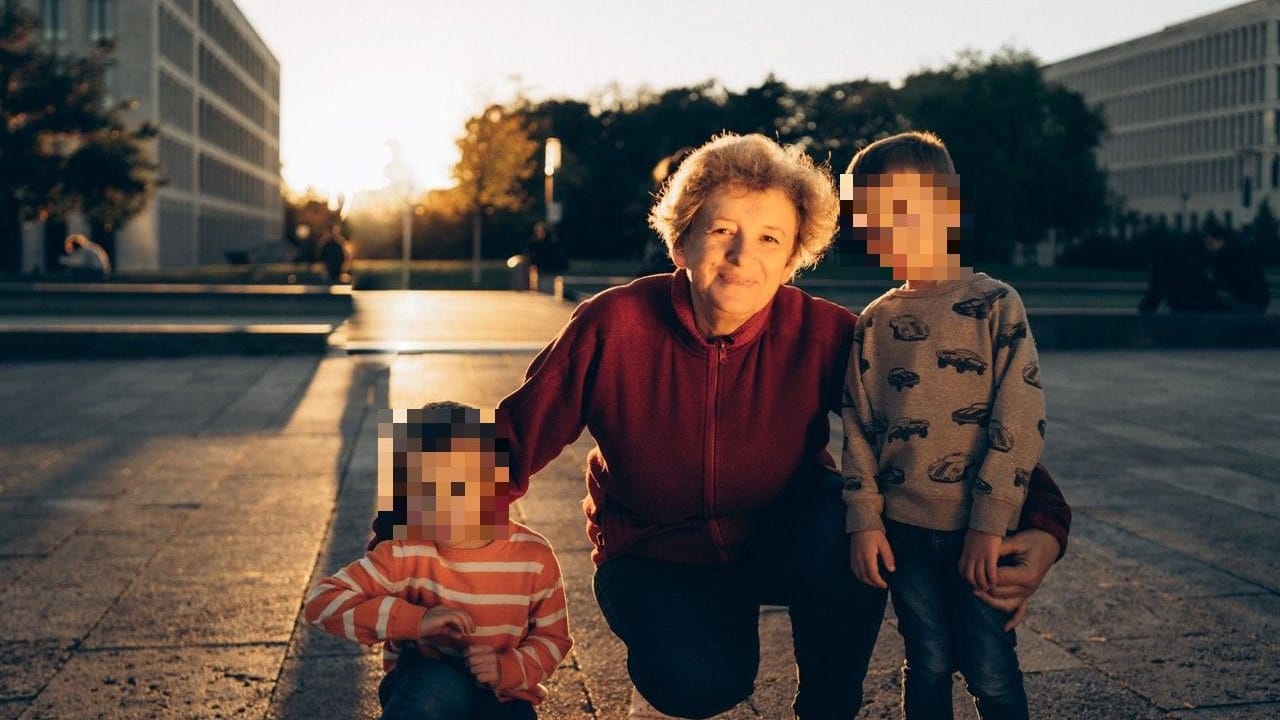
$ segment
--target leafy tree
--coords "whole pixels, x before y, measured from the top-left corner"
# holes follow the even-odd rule
[[[128,131],[119,117],[122,107],[105,107],[102,74],[103,53],[110,51],[110,45],[88,57],[58,57],[40,50],[35,42],[38,24],[34,14],[15,2],[0,4],[0,272],[17,273],[23,269],[21,221],[83,211],[100,235],[116,227],[145,205],[154,166],[146,160],[139,142],[155,134],[148,125]]]
[[[1100,115],[1085,106],[1078,94],[1046,82],[1033,55],[1007,48],[988,58],[977,52],[963,52],[958,60],[939,70],[928,70],[909,76],[899,94],[899,107],[915,128],[936,131],[948,145],[960,173],[962,198],[972,219],[974,260],[1007,261],[1016,243],[1035,244],[1052,228],[1071,238],[1092,229],[1105,220],[1105,178],[1092,155],[1106,127]]]
[[[540,145],[532,138],[525,118],[498,105],[494,105],[467,121],[465,134],[455,142],[462,154],[452,173],[457,185],[460,202],[470,210],[472,230],[473,257],[479,259],[484,217],[499,211],[520,211],[527,205],[529,198],[521,184],[532,176],[535,168],[535,155]],[[473,282],[479,282],[478,267],[473,270]]]

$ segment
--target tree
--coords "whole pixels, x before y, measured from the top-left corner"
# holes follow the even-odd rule
[[[455,142],[462,154],[452,173],[458,188],[460,201],[469,209],[472,218],[473,266],[472,276],[473,284],[479,284],[479,261],[484,217],[500,210],[519,211],[528,204],[528,196],[521,184],[533,175],[538,143],[531,138],[529,127],[521,114],[511,112],[499,105],[492,105],[483,112],[467,121],[465,134]]]
[[[1008,261],[1016,243],[1036,244],[1053,228],[1068,239],[1095,228],[1106,219],[1105,177],[1092,155],[1106,127],[1101,115],[1085,106],[1079,94],[1046,82],[1036,59],[1030,54],[1007,48],[988,58],[977,52],[966,52],[942,70],[927,70],[908,77],[899,93],[899,107],[915,128],[937,132],[947,143],[962,179],[961,190],[966,211],[973,219],[973,252],[975,261]]]
[[[0,6],[0,272],[17,273],[23,269],[21,221],[83,211],[95,228],[107,233],[143,208],[153,183],[154,165],[147,160],[139,142],[155,134],[149,124],[129,131],[119,117],[124,107],[106,108],[102,79],[103,59],[112,47],[105,45],[89,57],[58,57],[39,50],[34,41],[38,24],[34,15],[19,4],[7,2]]]

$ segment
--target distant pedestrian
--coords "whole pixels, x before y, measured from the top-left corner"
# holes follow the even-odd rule
[[[303,606],[306,620],[333,635],[370,645],[383,641],[383,664],[387,674],[378,688],[383,720],[434,718],[445,720],[525,720],[537,717],[534,707],[547,696],[543,683],[571,648],[563,583],[557,560],[546,538],[509,519],[508,447],[493,422],[481,422],[480,410],[448,401],[393,415],[393,422],[379,425],[379,437],[390,441],[385,450],[379,441],[379,511],[375,526],[385,540],[373,540],[364,558],[317,582]]]
[[[1225,304],[1216,292],[1208,273],[1209,257],[1204,244],[1199,241],[1175,236],[1166,238],[1152,247],[1148,287],[1137,308],[1141,313],[1155,313],[1163,303],[1173,312],[1218,312],[1226,309]]]
[[[328,282],[332,284],[343,282],[349,279],[346,275],[349,257],[344,238],[339,225],[333,225],[323,239],[319,251],[320,260],[324,266]]]
[[[1213,285],[1224,310],[1232,312],[1263,313],[1271,300],[1270,290],[1261,266],[1252,252],[1246,247],[1227,229],[1215,226],[1210,228],[1203,234],[1203,243],[1211,256],[1210,263]]]
[[[74,234],[67,237],[64,244],[65,255],[58,258],[59,263],[67,268],[72,279],[80,281],[102,281],[109,277],[111,272],[111,262],[104,248],[81,234]]]
[[[562,247],[558,241],[551,233],[547,224],[543,222],[537,222],[534,227],[530,240],[526,248],[525,253],[528,263],[540,273],[550,275],[564,272],[568,267],[568,260]]]

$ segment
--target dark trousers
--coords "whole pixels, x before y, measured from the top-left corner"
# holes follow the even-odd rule
[[[531,704],[521,700],[499,701],[493,691],[478,684],[459,659],[432,659],[424,657],[409,647],[401,651],[395,668],[382,681],[379,687],[379,698],[383,711],[380,720],[536,720],[537,715]]]
[[[626,556],[610,559],[598,568],[593,583],[598,603],[612,631],[624,641],[628,651],[628,670],[635,687],[660,712],[686,718],[705,718],[727,710],[752,694],[760,656],[758,613],[761,603],[788,606],[800,685],[792,708],[801,720],[848,720],[855,717],[862,703],[862,684],[883,616],[887,593],[858,582],[850,570],[840,476],[825,473],[820,480],[786,496],[766,516],[759,535],[745,551],[742,562],[731,565],[690,565]]]
[[[952,716],[952,675],[958,669],[963,675],[982,720],[1027,719],[1027,701],[1015,648],[1016,634],[1001,629],[1010,616],[979,601],[958,569],[966,531],[942,532],[906,525],[886,519],[885,523],[897,570],[888,577],[907,657],[903,667],[903,709],[908,720],[950,720]]]

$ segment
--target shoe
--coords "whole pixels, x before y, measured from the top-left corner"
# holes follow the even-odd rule
[[[672,720],[674,716],[665,715],[657,710],[633,687],[631,698],[630,707],[627,716],[628,720]]]

